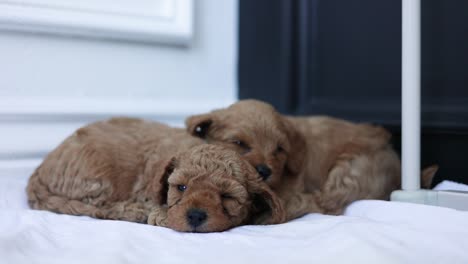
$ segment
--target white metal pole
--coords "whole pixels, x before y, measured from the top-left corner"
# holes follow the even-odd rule
[[[421,47],[421,0],[402,0],[402,190],[397,190],[392,192],[391,197],[392,201],[408,202],[441,206],[462,210],[468,210],[468,192],[459,192],[424,190],[420,189],[420,134],[421,130],[420,126],[421,112]]]
[[[420,97],[421,73],[420,69],[421,65],[420,58],[420,43],[421,29],[420,22],[421,4],[420,0],[402,0],[402,190],[416,190],[420,189],[420,111],[421,102]]]

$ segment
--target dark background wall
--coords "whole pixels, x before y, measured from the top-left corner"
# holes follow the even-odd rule
[[[240,0],[239,15],[239,56],[238,73],[240,98],[257,98],[271,103],[284,113],[300,115],[326,114],[356,121],[372,122],[386,126],[394,135],[394,146],[400,152],[401,123],[401,1],[389,0]],[[441,167],[434,183],[447,179],[468,183],[468,173],[465,168],[468,163],[468,0],[423,0],[422,8],[422,166],[438,163]]]

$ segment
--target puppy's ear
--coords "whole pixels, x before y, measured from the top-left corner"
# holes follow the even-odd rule
[[[301,172],[305,159],[307,149],[306,145],[306,141],[303,135],[295,128],[293,123],[285,117],[282,117],[283,124],[287,134],[288,140],[290,144],[290,149],[288,154],[286,167],[290,175],[297,175]]]
[[[207,134],[209,129],[213,122],[213,117],[211,113],[207,113],[209,114],[204,114],[191,116],[187,118],[185,122],[187,129],[188,132],[193,135],[201,138],[205,138]]]
[[[431,189],[432,183],[434,176],[438,170],[439,168],[439,166],[435,164],[434,164],[422,170],[421,177],[421,187],[424,189]]]
[[[159,204],[167,204],[167,195],[169,187],[168,180],[169,177],[175,169],[177,162],[176,158],[171,158],[171,159],[161,162],[156,163],[153,167],[153,175],[155,175],[154,180],[151,185],[150,190],[155,201]]]
[[[286,218],[286,213],[283,207],[282,201],[279,198],[264,182],[255,182],[249,186],[250,192],[253,193],[253,199],[252,214],[250,219],[250,223],[255,224],[265,225],[272,224],[277,224],[285,222]]]

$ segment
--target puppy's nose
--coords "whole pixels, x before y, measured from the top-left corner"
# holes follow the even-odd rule
[[[190,226],[194,227],[194,228],[199,226],[206,220],[207,216],[206,212],[200,209],[195,208],[191,208],[193,209],[188,210],[187,215],[187,219]]]
[[[264,180],[268,179],[268,178],[271,174],[272,173],[271,169],[267,166],[263,164],[260,164],[255,167],[257,171],[263,179]]]

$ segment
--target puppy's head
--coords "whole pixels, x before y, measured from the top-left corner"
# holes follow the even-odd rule
[[[207,114],[198,115],[189,117],[186,121],[186,125],[188,130],[191,134],[204,139],[209,143],[219,144],[234,150],[242,155],[243,158],[256,168],[258,175],[272,187],[276,187],[280,182],[281,176],[290,174],[295,175],[299,173],[304,159],[305,141],[301,134],[296,131],[287,119],[279,114],[271,105],[255,100],[244,100],[236,103],[225,109],[217,110]]]
[[[167,193],[167,198],[168,214],[167,223],[170,228],[180,231],[195,232],[208,232],[223,231],[235,226],[250,223],[258,223],[259,219],[265,219],[262,223],[272,224],[283,222],[285,217],[281,202],[266,184],[257,177],[255,170],[234,151],[218,146],[206,144],[192,148],[171,160],[167,167],[164,181],[166,185],[162,186],[161,191]]]

